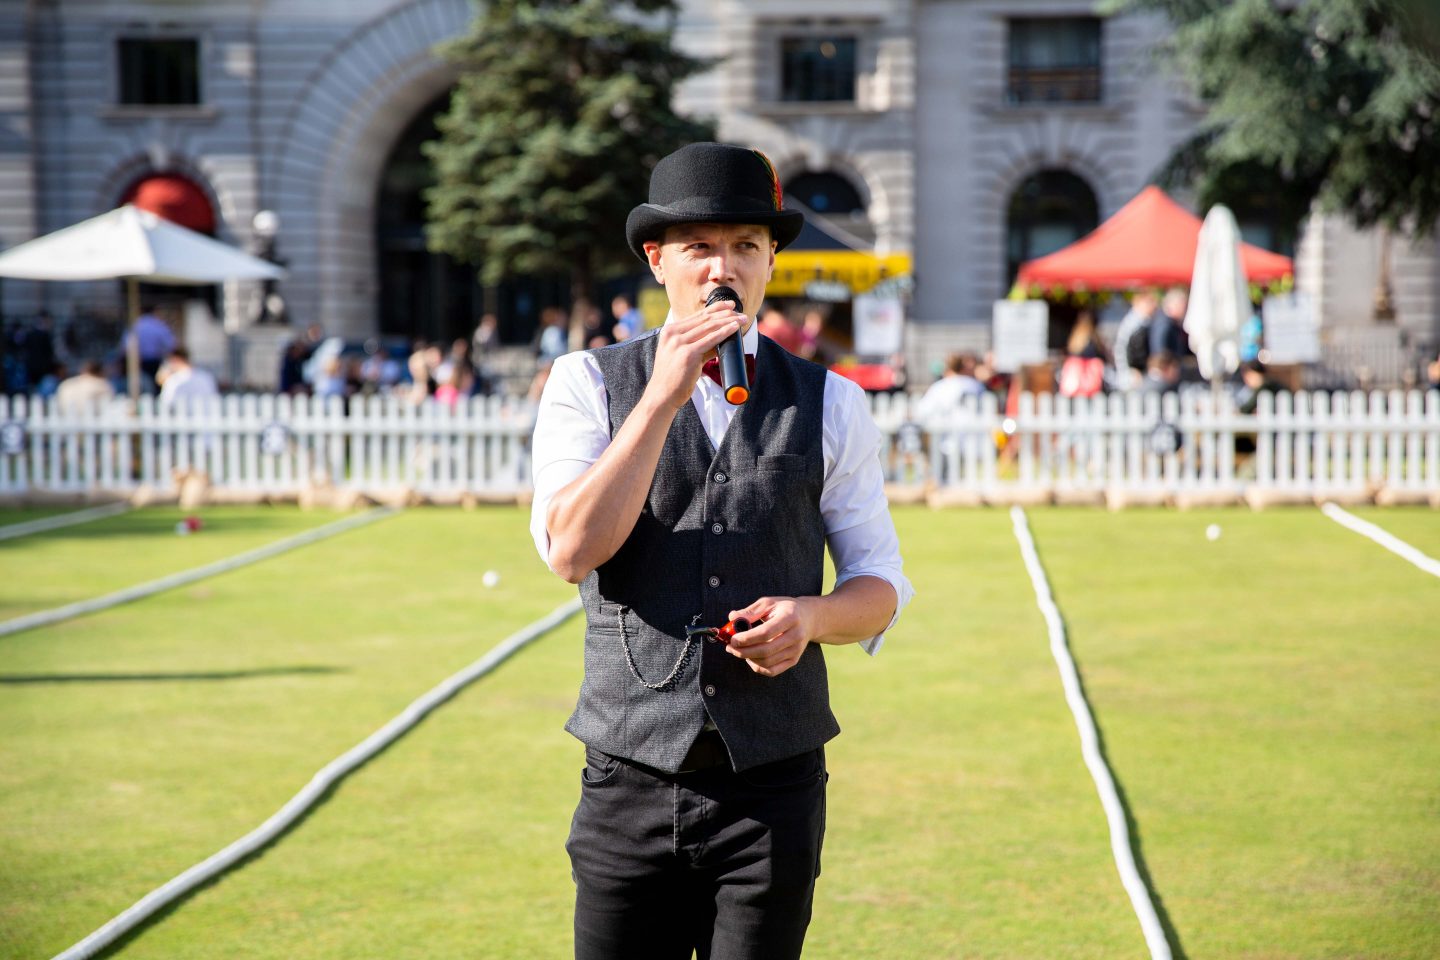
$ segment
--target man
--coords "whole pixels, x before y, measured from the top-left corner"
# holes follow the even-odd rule
[[[62,381],[59,385],[56,394],[56,403],[59,410],[69,416],[80,416],[96,412],[114,397],[114,387],[101,375],[102,370],[100,363],[92,359],[83,362],[79,373]]]
[[[1178,357],[1169,351],[1160,351],[1149,358],[1146,374],[1139,389],[1145,393],[1165,394],[1177,392],[1181,378],[1181,367]]]
[[[611,304],[612,316],[615,322],[612,328],[612,337],[615,342],[620,342],[638,335],[643,326],[643,318],[638,309],[633,307],[628,297],[622,294],[614,297]]]
[[[663,328],[610,347],[558,358],[541,400],[534,441],[535,487],[531,533],[552,570],[580,586],[586,610],[585,679],[568,730],[586,744],[586,769],[568,844],[577,890],[574,926],[576,958],[798,958],[809,918],[824,826],[824,744],[839,731],[829,707],[822,644],[863,643],[872,654],[910,596],[883,492],[879,436],[857,387],[759,337],[750,318],[773,272],[775,253],[798,236],[804,217],[783,207],[778,180],[762,153],[733,146],[699,142],[663,158],[652,174],[649,199],[629,215],[626,240],[666,291],[671,309]],[[755,366],[750,400],[732,407],[701,365],[739,331]],[[756,625],[729,640],[687,635],[687,626],[718,627],[738,617]],[[833,592],[821,596],[823,551],[828,544],[838,574]],[[742,302],[705,303],[712,289],[733,288]]]
[[[1274,394],[1284,391],[1284,387],[1270,378],[1265,364],[1258,359],[1243,361],[1238,368],[1243,385],[1237,396],[1237,411],[1249,416],[1256,412],[1261,394],[1267,393]]]
[[[24,331],[19,343],[19,353],[25,372],[28,390],[33,393],[42,393],[47,378],[54,377],[57,365],[52,319],[48,311],[42,310],[36,315],[33,323]]]
[[[176,344],[175,336],[170,326],[156,314],[156,307],[147,303],[133,322],[129,336],[133,341],[138,352],[141,376],[140,390],[145,393],[154,393],[157,374],[162,363]]]
[[[1129,391],[1140,386],[1147,368],[1150,355],[1150,334],[1159,300],[1156,290],[1143,289],[1134,293],[1130,309],[1122,319],[1116,331],[1113,351],[1117,389]]]
[[[176,346],[172,349],[166,359],[166,368],[159,396],[159,402],[163,405],[173,405],[179,403],[192,403],[220,396],[217,385],[212,373],[191,364],[188,352],[185,348]]]
[[[941,377],[930,386],[916,405],[916,415],[922,422],[941,417],[947,412],[959,409],[966,398],[974,398],[975,404],[988,390],[975,375],[977,360],[973,354],[963,353],[952,353],[946,359]]]
[[[1175,287],[1166,292],[1162,301],[1160,311],[1150,327],[1149,351],[1152,355],[1167,352],[1173,355],[1177,361],[1191,353],[1184,327],[1184,319],[1188,306],[1188,294],[1183,288]]]
[[[770,339],[789,352],[797,356],[801,354],[803,343],[800,331],[788,318],[784,312],[772,304],[766,304],[759,310],[757,324],[759,332]]]

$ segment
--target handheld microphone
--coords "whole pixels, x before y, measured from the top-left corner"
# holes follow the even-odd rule
[[[717,348],[720,363],[723,389],[726,400],[733,405],[743,405],[751,395],[743,345],[743,332],[738,331]],[[743,312],[744,308],[740,296],[729,286],[717,286],[706,297],[706,307],[727,299],[733,301],[738,312]]]

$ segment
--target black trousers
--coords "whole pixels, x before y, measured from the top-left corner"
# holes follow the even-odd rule
[[[581,795],[567,843],[577,890],[574,924],[576,960],[688,960],[693,953],[701,960],[792,960],[799,957],[809,919],[824,833],[826,773],[823,748],[736,774],[726,764],[690,773],[666,774],[588,749]]]

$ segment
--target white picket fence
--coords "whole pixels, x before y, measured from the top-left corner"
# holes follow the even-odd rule
[[[1241,414],[1230,395],[1202,390],[1183,394],[1112,394],[1089,399],[1066,399],[1047,394],[1021,396],[1014,417],[1006,417],[994,396],[986,396],[915,429],[912,398],[876,396],[872,410],[891,447],[886,453],[893,482],[927,482],[936,487],[987,493],[1027,491],[1038,497],[1122,492],[1155,499],[1166,495],[1212,493],[1238,496],[1255,489],[1303,496],[1369,496],[1383,489],[1393,495],[1440,493],[1440,393],[1407,392],[1261,394],[1254,414]]]
[[[144,396],[133,411],[123,399],[82,417],[63,413],[52,403],[18,397],[0,401],[0,494],[39,490],[62,493],[127,492],[145,485],[159,492],[171,491],[184,472],[202,471],[212,487],[275,496],[297,495],[305,487],[327,486],[371,492],[412,490],[422,494],[469,493],[510,497],[529,487],[528,446],[534,423],[534,406],[508,398],[474,398],[454,408],[440,404],[412,405],[394,397],[355,398],[347,409],[340,399],[240,394],[193,405],[162,406]]]
[[[1189,493],[1240,494],[1259,489],[1307,495],[1372,495],[1379,489],[1409,494],[1440,494],[1440,393],[1308,393],[1263,395],[1255,415],[1240,415],[1228,396],[1201,392],[1183,395],[1111,395],[1083,401],[1024,394],[1012,419],[988,396],[926,424],[916,423],[911,397],[874,396],[871,409],[886,440],[886,478],[895,485],[994,496],[1017,492],[1039,497],[1122,492],[1151,498]],[[143,486],[170,492],[186,471],[203,471],[212,488],[269,496],[297,495],[306,487],[327,486],[375,495],[407,490],[423,496],[463,495],[502,497],[521,495],[529,488],[529,443],[534,424],[534,406],[509,398],[474,398],[453,408],[435,403],[415,407],[396,397],[357,398],[347,407],[338,400],[247,394],[189,407],[161,407],[146,397],[133,409],[123,400],[83,416],[62,413],[50,402],[0,397],[0,495],[129,493]]]

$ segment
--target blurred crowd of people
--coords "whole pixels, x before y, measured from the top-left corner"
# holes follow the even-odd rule
[[[537,401],[556,359],[568,352],[620,342],[643,333],[647,323],[629,296],[613,296],[607,312],[583,297],[568,311],[558,306],[543,307],[531,346],[535,368],[527,390],[512,368],[506,378],[495,368],[501,346],[497,316],[485,313],[470,334],[445,343],[422,340],[397,345],[393,338],[372,337],[359,343],[326,334],[321,324],[311,324],[285,344],[277,373],[279,393],[343,398],[394,394],[418,405],[432,401],[452,407],[469,397],[512,391]],[[1171,393],[1199,375],[1184,324],[1189,301],[1183,288],[1137,291],[1112,336],[1102,336],[1094,311],[1080,309],[1068,333],[1061,358],[1048,385],[997,373],[989,356],[960,352],[949,355],[919,402],[918,413],[925,418],[990,391],[1006,402],[1017,387],[1052,390],[1064,397],[1089,397],[1105,392]],[[139,357],[139,391],[169,402],[180,397],[217,395],[220,387],[213,373],[195,365],[177,335],[180,320],[171,306],[146,303],[119,342],[98,359],[80,359],[44,312],[24,323],[8,326],[0,337],[0,365],[5,393],[54,396],[64,409],[79,410],[128,392],[127,349]],[[789,311],[769,300],[756,312],[759,331],[793,354],[829,366],[847,359],[848,350],[829,335],[824,311],[809,303]],[[1240,368],[1228,384],[1241,412],[1253,412],[1260,396],[1282,388],[1261,359],[1262,325],[1258,311],[1242,328],[1239,345]],[[1426,361],[1421,387],[1440,390],[1440,355]],[[891,391],[904,388],[903,358],[891,358],[897,371]]]
[[[1064,345],[1063,354],[1049,388],[1062,397],[1083,398],[1114,392],[1160,394],[1176,393],[1185,382],[1201,380],[1185,326],[1189,297],[1182,287],[1166,291],[1140,290],[1135,295],[1109,342],[1101,335],[1093,310],[1079,309]],[[1020,383],[1019,378],[995,373],[989,361],[968,352],[949,355],[939,376],[919,401],[919,416],[928,417],[957,406],[962,399],[993,392],[1006,399],[1017,384],[1030,389],[1046,389],[1046,384]],[[1261,394],[1282,390],[1261,359],[1262,326],[1258,310],[1242,327],[1239,346],[1240,363],[1235,375],[1226,382],[1241,412],[1253,413]],[[1440,358],[1429,365],[1429,389],[1440,389]]]
[[[398,349],[391,343],[376,337],[366,339],[357,350],[340,337],[327,337],[320,324],[312,324],[286,344],[281,359],[276,388],[283,394],[344,398],[395,395],[418,405],[431,400],[453,407],[467,397],[490,394],[496,389],[489,362],[499,345],[497,317],[488,313],[479,320],[471,336],[455,338],[448,344],[415,339],[406,349]]]

